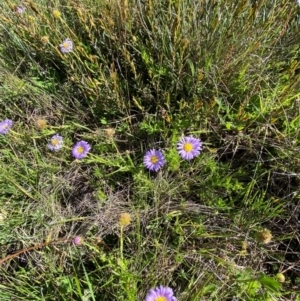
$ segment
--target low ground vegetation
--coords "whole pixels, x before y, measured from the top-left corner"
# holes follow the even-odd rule
[[[0,3],[0,168],[1,172],[0,191],[1,300],[107,300],[126,301],[146,300],[213,301],[300,300],[299,174],[300,76],[299,26],[300,9],[296,1],[206,0],[100,0],[15,1],[5,0]]]

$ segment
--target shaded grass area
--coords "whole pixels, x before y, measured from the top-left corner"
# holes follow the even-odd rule
[[[299,242],[299,91],[299,7],[290,1],[234,1],[224,0],[190,1],[186,0],[168,1],[24,1],[24,13],[17,13],[17,2],[7,1],[1,2],[0,53],[0,119],[11,118],[15,123],[9,134],[0,136],[0,170],[1,229],[0,233],[1,269],[0,287],[6,300],[143,300],[150,288],[161,284],[172,287],[179,300],[298,300],[300,247]],[[205,148],[199,157],[190,162],[182,161],[175,148],[180,136],[188,134],[201,138]],[[144,154],[150,148],[162,149],[167,163],[159,173],[148,172],[142,164]],[[70,149],[79,140],[88,141],[93,147],[88,157],[80,161],[73,160]],[[50,152],[47,148],[50,138],[57,133],[64,137],[64,147],[58,152]],[[74,42],[73,52],[63,55],[58,46],[68,37]],[[131,223],[125,226],[120,225],[120,213],[130,213]],[[80,246],[72,243],[75,236],[81,236],[84,242]],[[276,273],[283,273],[285,280],[276,277]]]

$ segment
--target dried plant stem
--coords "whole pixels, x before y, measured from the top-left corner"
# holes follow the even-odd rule
[[[46,246],[58,243],[64,242],[72,242],[73,240],[73,238],[68,238],[70,239],[61,238],[63,239],[60,239],[48,242],[44,242],[31,247],[25,248],[22,249],[13,254],[11,254],[7,256],[0,260],[0,264],[1,264],[22,254],[26,252],[36,250],[40,248],[42,248]]]

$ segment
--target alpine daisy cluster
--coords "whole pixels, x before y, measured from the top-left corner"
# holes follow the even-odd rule
[[[192,136],[186,136],[181,138],[179,142],[177,144],[177,150],[179,154],[183,160],[189,161],[196,157],[200,155],[200,153],[202,150],[202,144],[201,140]],[[163,154],[161,150],[150,149],[150,150],[146,152],[145,156],[143,161],[144,165],[148,170],[157,172],[160,168],[164,166],[165,162],[165,159]]]

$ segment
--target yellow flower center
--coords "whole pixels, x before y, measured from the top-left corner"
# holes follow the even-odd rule
[[[151,163],[155,164],[159,161],[158,157],[154,155],[155,156],[152,156],[150,160],[151,162]],[[157,300],[159,301],[159,299]]]
[[[80,154],[84,152],[84,148],[81,146],[80,145],[77,149],[77,152]]]
[[[57,139],[53,139],[51,142],[53,146],[57,146],[55,145],[59,144],[59,140]]]
[[[155,297],[155,301],[168,301],[166,297],[160,296],[156,298]]]
[[[185,143],[183,149],[185,150],[183,151],[190,152],[193,150],[193,144],[191,143]]]
[[[62,45],[62,46],[64,49],[68,49],[69,47],[69,42],[64,42]]]
[[[7,128],[9,126],[7,124],[3,124],[2,126],[2,130]]]

